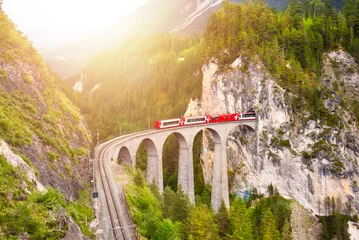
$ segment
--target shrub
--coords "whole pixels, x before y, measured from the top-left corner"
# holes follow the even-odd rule
[[[291,146],[290,141],[288,140],[280,140],[279,143],[280,148],[281,147],[285,147],[290,148]]]
[[[53,161],[57,160],[58,156],[56,153],[52,152],[48,152],[47,155],[48,153],[48,160],[49,158],[50,162],[55,162]]]
[[[7,80],[8,79],[8,75],[6,70],[4,69],[0,69],[0,80]]]
[[[30,85],[33,85],[33,80],[31,75],[29,74],[25,74],[23,77],[24,82]]]

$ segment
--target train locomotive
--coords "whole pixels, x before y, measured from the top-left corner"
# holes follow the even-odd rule
[[[192,117],[180,118],[171,119],[155,121],[154,128],[159,129],[169,128],[173,127],[177,127],[195,125],[201,124],[216,123],[224,122],[239,121],[243,121],[254,120],[256,119],[256,115],[254,111],[249,111],[251,112],[241,113],[226,114],[214,115],[209,115]]]

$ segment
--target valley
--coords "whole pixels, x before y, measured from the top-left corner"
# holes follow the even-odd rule
[[[118,26],[99,42],[95,39],[77,43],[54,51],[42,59],[39,52],[1,9],[0,14],[0,205],[0,239],[296,239],[358,239],[359,183],[358,160],[359,156],[359,0],[334,1],[308,0],[278,1],[167,1],[150,0],[122,20],[128,24]],[[240,117],[249,111],[256,117],[247,122]],[[157,121],[166,119],[173,125],[159,125]],[[65,55],[72,58],[62,64]],[[228,119],[236,114],[237,119]]]

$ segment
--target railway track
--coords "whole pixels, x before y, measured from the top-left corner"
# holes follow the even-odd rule
[[[105,207],[109,217],[110,223],[110,227],[112,231],[112,239],[121,239],[125,240],[130,239],[137,239],[137,235],[136,231],[135,226],[132,221],[131,215],[127,205],[123,187],[118,188],[112,176],[111,170],[108,167],[106,155],[106,152],[114,141],[110,141],[100,145],[95,155],[98,163],[98,169],[100,178],[99,183],[101,183],[105,200],[106,205]]]

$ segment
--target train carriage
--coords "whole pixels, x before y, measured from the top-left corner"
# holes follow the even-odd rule
[[[154,127],[157,129],[167,128],[174,127],[182,126],[184,121],[183,118],[175,118],[177,119],[173,119],[163,120],[155,121],[155,123]]]
[[[251,111],[253,112],[249,112],[242,114],[240,114],[240,119],[243,120],[254,120],[256,119],[256,115],[255,112]]]
[[[244,121],[255,120],[256,118],[256,114],[253,110],[248,112],[244,113],[223,114],[217,115],[195,116],[197,117],[180,118],[163,120],[155,121],[155,123],[154,127],[157,129],[185,126],[200,124],[213,123],[225,122],[238,121]]]
[[[220,122],[236,121],[239,120],[239,114],[235,113],[236,114],[225,114],[209,116],[210,120],[209,122],[213,123]]]

